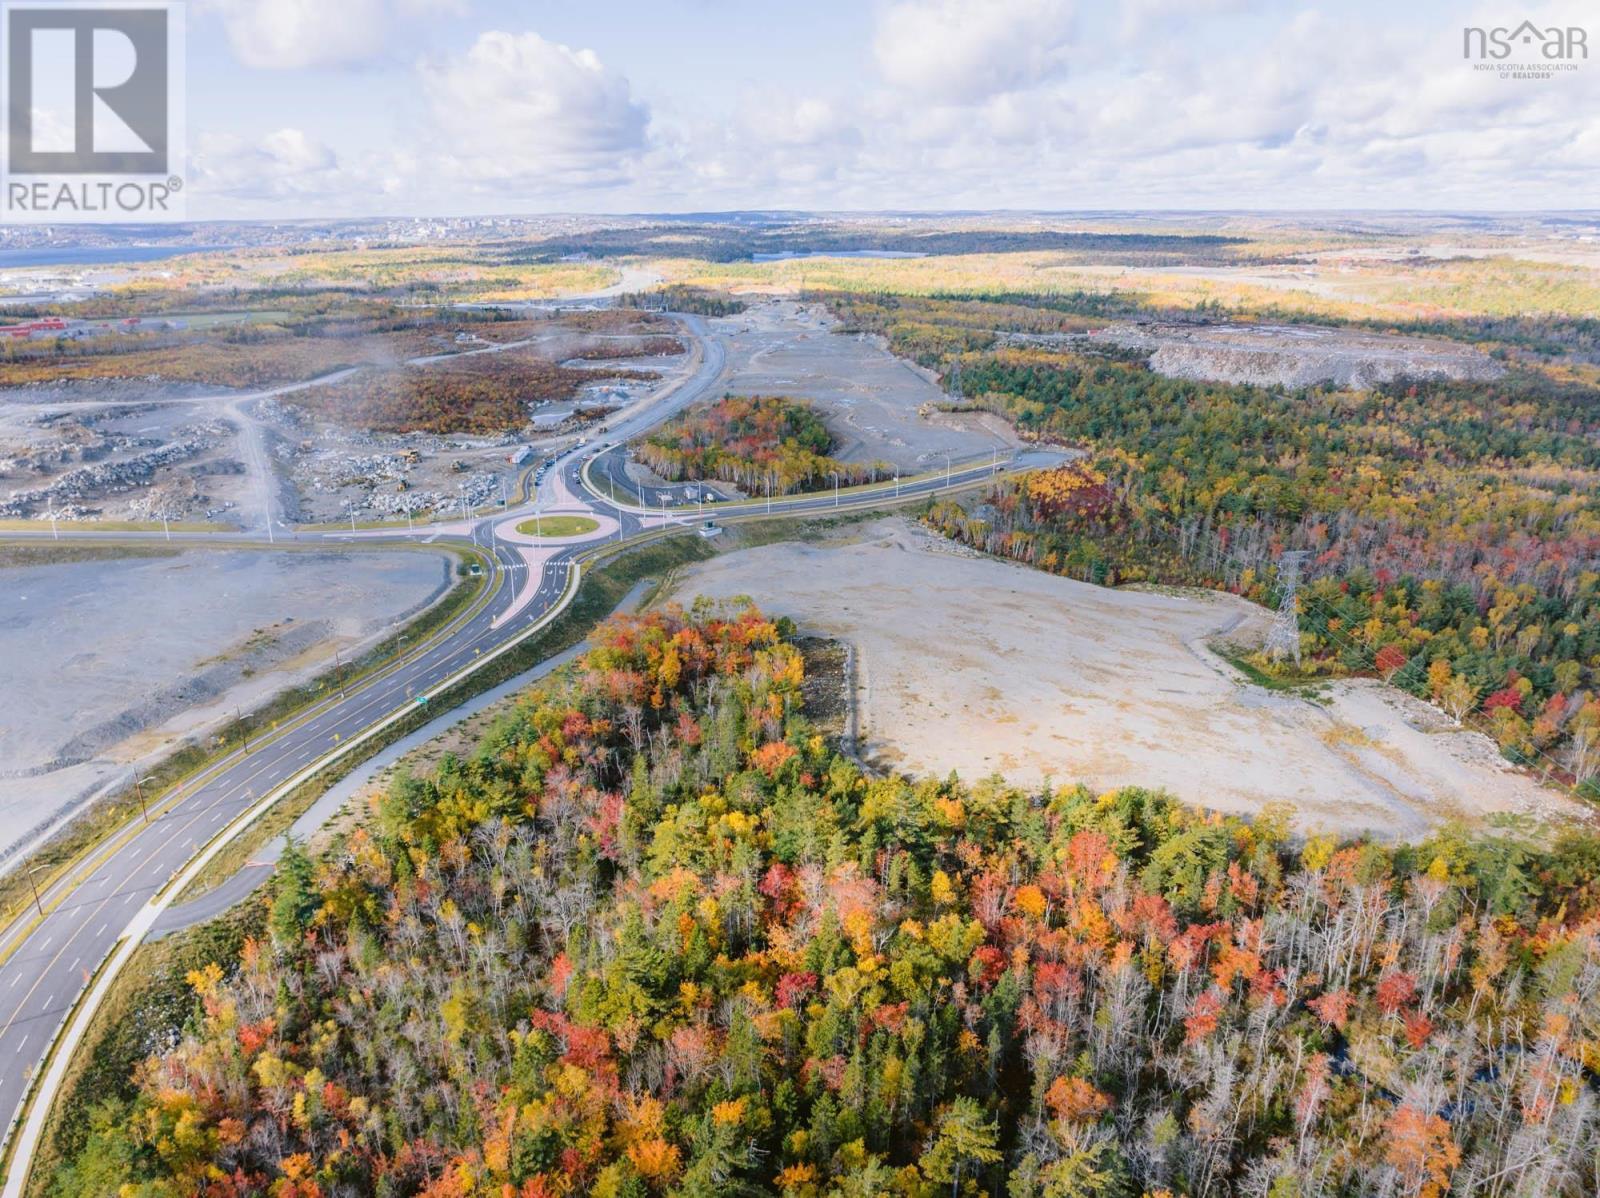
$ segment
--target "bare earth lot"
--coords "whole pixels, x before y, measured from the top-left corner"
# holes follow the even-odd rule
[[[1410,837],[1449,817],[1477,818],[1502,810],[1559,816],[1575,806],[1510,768],[1481,735],[1453,730],[1432,708],[1380,684],[1360,680],[1328,684],[1324,705],[1250,685],[1204,646],[1225,632],[1237,640],[1264,632],[1265,612],[1231,596],[1158,594],[1097,588],[994,560],[967,556],[903,520],[882,520],[824,545],[785,543],[728,554],[693,568],[675,583],[673,598],[749,596],[772,615],[792,615],[805,629],[855,644],[863,753],[870,761],[916,775],[958,773],[969,780],[997,773],[1019,784],[1084,782],[1096,790],[1134,784],[1167,789],[1183,799],[1221,811],[1250,813],[1275,800],[1294,804],[1301,828]]]
[[[1169,376],[1292,388],[1327,383],[1364,390],[1401,377],[1488,380],[1503,376],[1503,366],[1475,348],[1436,339],[1391,336],[1307,325],[1261,324],[1174,325],[1157,323],[1144,325],[1116,324],[1097,335],[1121,345],[1151,352],[1150,368]]]
[[[339,648],[346,652],[436,596],[447,583],[450,558],[430,552],[264,553],[211,551],[185,554],[4,568],[0,574],[4,715],[0,720],[0,850],[5,849],[150,753],[325,668]]]
[[[946,398],[940,388],[916,367],[890,354],[880,340],[834,334],[835,323],[819,305],[804,305],[788,300],[756,301],[741,315],[710,322],[727,340],[727,371],[722,381],[725,390],[736,395],[784,395],[814,402],[838,443],[834,456],[849,462],[886,462],[910,473],[942,465],[946,452],[958,460],[1019,444],[1004,422],[988,416],[921,415],[923,405],[940,403]]]

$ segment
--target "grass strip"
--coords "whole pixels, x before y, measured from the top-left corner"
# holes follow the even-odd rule
[[[34,885],[42,892],[117,831],[141,814],[140,788],[143,793],[143,805],[154,809],[169,791],[226,756],[248,740],[254,743],[341,684],[348,688],[398,655],[399,651],[413,647],[467,608],[482,593],[487,578],[458,573],[447,595],[355,659],[277,694],[270,702],[222,726],[210,741],[188,741],[145,772],[141,787],[127,786],[93,803],[0,878],[0,927],[8,925],[34,903]]]

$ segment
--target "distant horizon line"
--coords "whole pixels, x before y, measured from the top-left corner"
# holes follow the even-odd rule
[[[214,217],[167,223],[97,223],[19,224],[0,226],[0,241],[19,233],[93,234],[116,231],[157,236],[212,226],[356,225],[361,223],[490,221],[690,219],[707,220],[759,217],[773,219],[816,218],[853,219],[880,218],[936,219],[941,218],[1005,217],[1100,219],[1123,217],[1320,217],[1543,218],[1577,217],[1600,220],[1600,207],[1504,208],[1439,207],[1435,208],[1397,207],[1270,207],[1254,208],[1153,206],[1121,208],[1092,207],[1074,208],[995,207],[991,208],[810,208],[645,209],[598,212],[571,211],[396,214]]]

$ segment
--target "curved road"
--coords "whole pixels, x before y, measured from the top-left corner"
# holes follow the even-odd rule
[[[107,841],[94,857],[42,892],[44,917],[31,908],[0,933],[0,1120],[9,1142],[32,1076],[81,990],[126,934],[142,939],[154,917],[151,901],[221,831],[271,793],[382,720],[409,709],[432,690],[516,638],[569,602],[568,578],[574,559],[598,543],[676,526],[688,531],[699,523],[695,513],[640,509],[590,490],[585,471],[591,463],[706,395],[723,375],[724,347],[695,317],[681,318],[698,342],[701,357],[693,373],[611,423],[604,443],[572,446],[542,471],[530,503],[484,518],[414,530],[277,534],[275,544],[285,547],[346,542],[432,543],[477,549],[491,565],[482,597],[403,656],[320,703],[246,751],[236,751],[168,796],[148,824],[136,820]],[[893,485],[715,507],[717,520],[754,519],[877,507],[979,482],[1007,463],[1023,469],[1060,460],[1058,454],[1033,451],[1007,462],[989,458]],[[513,531],[534,509],[593,514],[603,529],[586,537],[538,543]],[[35,1103],[0,1198],[20,1192],[42,1103]],[[173,533],[173,541],[268,545],[263,535]],[[62,534],[60,539],[162,540],[149,534]],[[49,531],[4,539],[48,539]]]

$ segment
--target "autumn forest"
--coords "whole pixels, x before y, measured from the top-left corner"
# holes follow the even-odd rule
[[[190,973],[191,1013],[178,1039],[92,1112],[52,1193],[166,1196],[541,1195],[1111,1195],[1582,1195],[1600,1186],[1600,887],[1600,841],[1573,834],[1543,848],[1508,833],[1480,839],[1445,832],[1418,846],[1290,840],[1283,812],[1246,822],[1210,816],[1143,789],[1038,791],[868,775],[811,728],[802,698],[806,666],[787,629],[753,610],[701,607],[612,620],[569,675],[530,694],[466,756],[399,782],[321,863],[292,853],[239,956]]]

